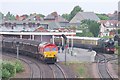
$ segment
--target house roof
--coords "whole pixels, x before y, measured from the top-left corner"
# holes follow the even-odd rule
[[[119,22],[118,20],[101,20],[97,23],[103,24],[104,27],[109,28],[119,28],[120,27],[119,24],[118,26]]]
[[[54,19],[58,16],[57,12],[52,12],[52,13],[48,15],[44,18],[45,20],[48,19]]]
[[[50,14],[45,17],[44,20],[55,20],[57,22],[69,22],[61,16],[57,14],[59,13],[56,12],[54,12]]]
[[[35,21],[34,18],[35,18],[39,15],[38,14],[34,14],[24,20],[22,21]],[[43,21],[43,19],[44,18],[40,17],[40,20]]]
[[[47,19],[54,19],[56,18],[52,15],[51,14],[47,15],[44,19],[46,20]]]
[[[58,22],[68,22],[66,19],[59,15],[58,18]]]
[[[112,14],[114,15],[110,16],[110,20],[118,20],[118,14]]]
[[[35,15],[32,15],[24,20],[25,21],[29,21],[29,20],[34,18],[37,14],[33,14]]]
[[[60,28],[61,27],[59,23],[57,22],[52,22],[48,24],[49,29],[52,30],[56,28]]]
[[[49,32],[41,26],[39,27],[38,28],[33,31],[35,32]]]
[[[107,22],[114,24],[118,24],[118,20],[101,20],[97,22],[104,24]]]
[[[71,23],[80,23],[81,21],[86,19],[89,20],[99,21],[100,20],[98,16],[93,12],[78,12],[72,19],[70,22]]]

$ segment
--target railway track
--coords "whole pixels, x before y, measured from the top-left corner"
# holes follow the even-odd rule
[[[37,63],[29,58],[24,56],[19,56],[19,60],[23,61],[24,62],[29,66],[30,70],[30,77],[29,75],[30,80],[33,78],[42,78],[42,72],[41,68],[38,63]],[[11,57],[16,58],[16,55],[15,54],[11,54],[3,53],[5,54],[1,54],[3,55]]]
[[[110,56],[100,53],[98,53],[97,56],[97,64],[99,77],[103,80],[106,80],[106,78],[110,80],[113,80],[114,77],[113,76],[110,72],[108,68],[108,61],[118,59],[116,58],[112,55]]]
[[[53,72],[53,78],[64,78],[62,79],[66,80],[67,77],[64,71],[59,64],[55,63],[54,65],[48,65]]]

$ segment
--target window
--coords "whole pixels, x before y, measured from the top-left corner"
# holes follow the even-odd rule
[[[50,48],[45,48],[44,51],[50,51]]]
[[[56,51],[56,48],[52,48],[52,51]]]

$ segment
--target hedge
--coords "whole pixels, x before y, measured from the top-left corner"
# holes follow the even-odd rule
[[[18,61],[13,62],[7,61],[3,61],[2,64],[2,78],[5,79],[10,79],[8,78],[12,77],[16,75],[16,73],[21,72],[24,70],[23,66],[21,62],[17,60]]]

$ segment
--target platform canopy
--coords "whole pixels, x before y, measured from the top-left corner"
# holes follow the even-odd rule
[[[68,35],[76,35],[76,32],[0,32],[1,36],[2,34],[5,35],[5,34],[8,35],[63,35],[61,34]]]

